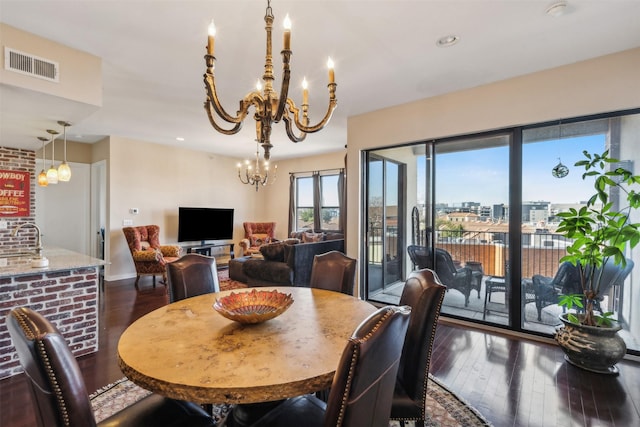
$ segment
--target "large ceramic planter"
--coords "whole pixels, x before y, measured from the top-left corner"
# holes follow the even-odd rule
[[[622,328],[618,322],[612,321],[611,327],[597,327],[573,324],[566,319],[566,313],[559,316],[564,325],[558,328],[554,337],[565,353],[565,359],[575,366],[592,372],[618,375],[618,369],[615,365],[626,355],[626,346],[623,339],[616,333]]]

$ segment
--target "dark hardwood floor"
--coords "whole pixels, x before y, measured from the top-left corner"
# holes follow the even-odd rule
[[[640,363],[625,360],[619,364],[621,374],[617,377],[603,376],[582,371],[567,364],[560,349],[552,345],[508,337],[453,325],[443,321],[438,327],[430,372],[476,408],[497,427],[508,426],[640,426]],[[80,358],[79,362],[89,392],[123,377],[117,365],[116,352],[118,338],[127,325],[146,313],[167,303],[165,288],[161,285],[153,289],[150,281],[142,279],[139,292],[135,291],[132,279],[105,283],[105,292],[100,304],[100,351]],[[23,374],[0,381],[0,427],[31,427],[35,425],[31,407],[31,401]]]

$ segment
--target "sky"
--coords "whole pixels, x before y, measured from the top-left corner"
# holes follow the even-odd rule
[[[522,173],[523,179],[523,201],[548,201],[552,203],[576,203],[587,200],[593,192],[591,184],[582,180],[583,168],[573,166],[577,161],[583,159],[582,150],[600,153],[604,151],[605,135],[595,135],[585,137],[567,138],[524,144]],[[436,155],[436,193],[437,203],[446,203],[454,206],[464,202],[478,202],[482,205],[508,204],[508,147],[496,147]],[[560,161],[569,168],[569,174],[563,179],[553,177],[551,171]],[[418,174],[424,176],[424,161],[418,161]],[[418,186],[418,194],[424,194],[424,181],[419,179]]]

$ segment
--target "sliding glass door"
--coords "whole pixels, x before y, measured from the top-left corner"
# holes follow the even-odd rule
[[[563,309],[558,306],[558,298],[567,291],[561,282],[560,261],[571,242],[556,232],[559,212],[582,208],[593,193],[593,182],[576,163],[584,158],[583,151],[600,154],[606,150],[625,168],[637,174],[640,114],[635,112],[520,127],[483,134],[451,138],[403,146],[377,149],[364,154],[366,203],[363,207],[366,236],[363,249],[366,256],[363,280],[367,299],[383,303],[398,303],[406,276],[416,268],[432,268],[448,288],[442,308],[443,315],[545,336],[553,335]],[[637,266],[610,285],[599,304],[623,325],[621,333],[630,351],[640,354],[640,316],[637,312],[640,294],[633,284],[637,275]],[[626,256],[634,266],[640,265],[640,251],[627,249]],[[622,194],[610,194],[610,200],[620,206],[626,202]],[[633,212],[631,222],[640,223],[640,214]]]
[[[369,298],[376,296],[384,300],[384,293],[393,292],[394,286],[402,285],[404,280],[406,220],[405,197],[406,166],[397,156],[383,157],[374,153],[369,153],[367,161],[367,174],[368,178],[366,212],[367,233],[366,242],[366,262],[367,286],[366,291]]]

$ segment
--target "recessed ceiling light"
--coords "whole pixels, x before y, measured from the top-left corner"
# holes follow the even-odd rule
[[[459,36],[455,35],[447,35],[437,40],[436,45],[439,47],[449,47],[454,45],[459,42],[460,38]]]
[[[546,9],[545,13],[553,17],[558,17],[565,14],[566,13],[568,9],[568,5],[567,1],[558,1],[553,3]]]
[[[183,137],[176,137],[176,140],[181,142],[185,140],[185,138]]]

